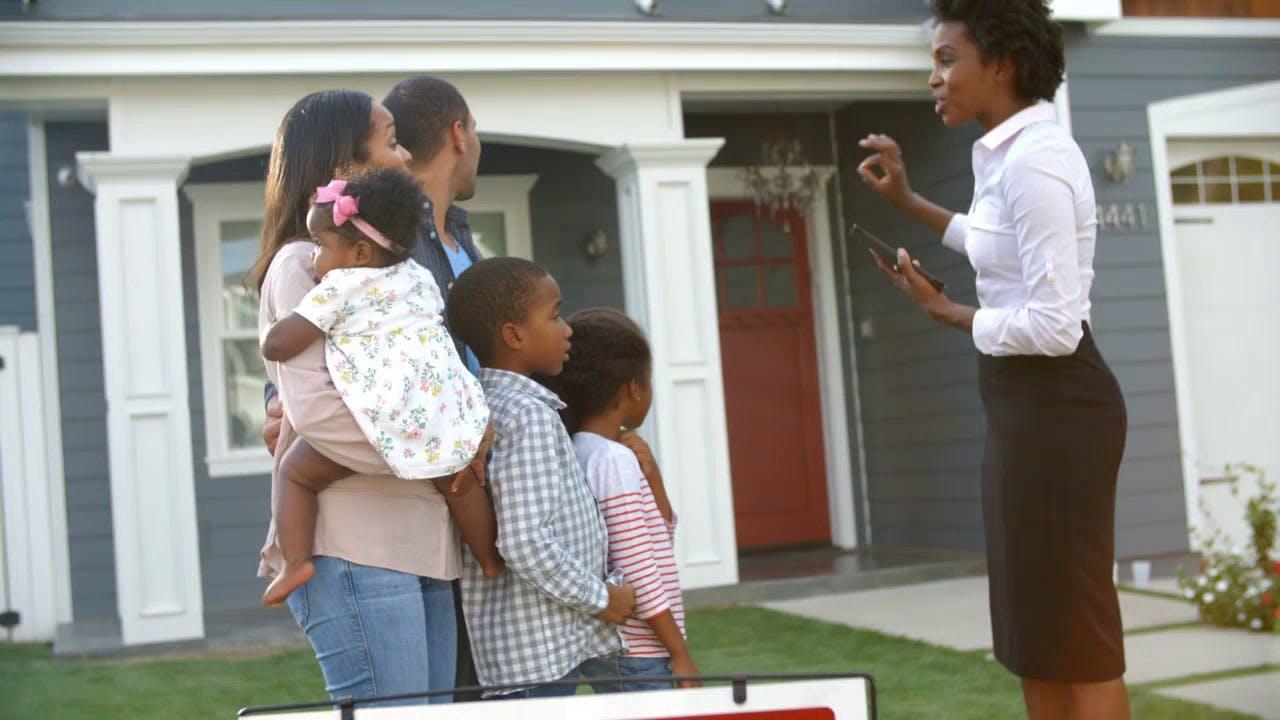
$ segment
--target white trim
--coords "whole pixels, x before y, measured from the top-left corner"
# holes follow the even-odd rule
[[[108,440],[116,588],[123,643],[133,645],[204,637],[204,619],[189,402],[178,189],[188,167],[173,157],[123,157],[101,152],[79,152],[76,157],[88,187],[93,189]]]
[[[53,576],[56,586],[54,594],[57,623],[70,623],[73,619],[63,444],[55,294],[55,274],[53,270],[51,225],[49,205],[45,126],[41,120],[29,119],[27,133],[30,203],[28,210],[32,239],[37,321],[40,343],[45,430],[50,535]]]
[[[470,21],[402,21],[108,22],[0,22],[0,77],[96,76],[108,67],[113,76],[245,75],[389,72],[483,72],[735,70],[928,70],[930,64],[924,27],[917,24],[691,23]]]
[[[1206,18],[1138,18],[1134,17],[1089,27],[1089,32],[1094,35],[1108,37],[1223,38],[1248,39],[1280,39],[1280,20],[1270,19]]]
[[[648,333],[653,359],[654,408],[641,429],[669,469],[668,476],[681,479],[668,488],[683,517],[677,531],[678,568],[685,588],[735,584],[738,580],[737,558],[710,227],[706,165],[723,145],[723,138],[700,138],[660,143],[638,143],[619,146],[597,160],[597,167],[615,179],[626,310]]]
[[[223,273],[221,265],[221,222],[261,220],[265,211],[263,182],[254,181],[234,183],[187,183],[182,192],[191,200],[197,288],[206,444],[206,461],[210,477],[222,477],[267,474],[271,473],[273,460],[264,447],[230,449],[229,443],[222,328],[224,324],[222,301]]]
[[[1193,95],[1157,102],[1148,106],[1149,134],[1169,322],[1187,520],[1190,527],[1201,526],[1199,472],[1185,319],[1175,227],[1175,216],[1169,177],[1168,145],[1170,140],[1183,137],[1194,139],[1275,137],[1277,131],[1274,120],[1277,111],[1256,107],[1268,103],[1280,109],[1280,81],[1272,81],[1227,90]]]
[[[1062,22],[1067,21],[1091,21],[1114,20],[1121,18],[1123,14],[1121,0],[1051,0],[1050,4],[1052,14],[1055,20]]]
[[[480,175],[477,179],[475,198],[457,203],[470,213],[482,212],[497,212],[503,215],[508,255],[533,260],[533,247],[531,226],[530,193],[539,176],[535,174],[516,175]]]
[[[832,166],[815,167],[819,177],[819,189],[805,215],[812,290],[811,294],[817,355],[828,500],[833,544],[850,550],[858,546],[853,481],[852,459],[850,454],[844,367],[841,354],[838,312],[836,303],[835,262],[833,254],[827,186],[837,170]],[[707,170],[708,194],[710,199],[748,199],[752,196],[741,178],[742,167],[715,167]]]

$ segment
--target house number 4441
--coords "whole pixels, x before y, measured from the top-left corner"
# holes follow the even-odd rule
[[[1102,203],[1097,206],[1097,218],[1099,230],[1147,230],[1149,226],[1149,214],[1147,206],[1142,203]]]

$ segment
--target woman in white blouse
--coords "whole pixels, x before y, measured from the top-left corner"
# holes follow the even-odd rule
[[[891,281],[937,321],[970,333],[978,352],[979,388],[989,419],[982,471],[983,508],[995,657],[1020,678],[1030,718],[1127,718],[1122,625],[1113,581],[1115,487],[1128,424],[1120,387],[1095,346],[1088,327],[1096,232],[1095,202],[1089,170],[1077,145],[1056,121],[1051,101],[1065,71],[1061,28],[1051,21],[1044,0],[934,0],[933,71],[929,80],[943,124],[953,128],[977,119],[985,133],[973,147],[974,195],[968,214],[953,213],[911,191],[898,145],[886,135],[869,135],[859,145],[874,151],[857,169],[866,184],[895,206],[941,235],[946,246],[967,255],[975,270],[979,308],[953,302],[923,279],[903,249],[895,267],[875,259]]]

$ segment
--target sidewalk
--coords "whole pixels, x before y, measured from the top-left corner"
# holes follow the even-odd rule
[[[1159,684],[1161,694],[1251,714],[1269,720],[1280,720],[1280,671],[1260,672],[1259,666],[1280,664],[1280,640],[1277,636],[1199,625],[1194,606],[1181,600],[1122,590],[1119,595],[1126,636],[1127,683],[1132,684]],[[901,636],[962,651],[990,650],[991,644],[986,577],[970,577],[908,586],[766,603],[764,607],[809,618]],[[1204,674],[1237,673],[1245,674],[1201,681]]]

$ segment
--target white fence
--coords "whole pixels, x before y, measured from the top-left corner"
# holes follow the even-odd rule
[[[52,639],[57,621],[55,573],[51,519],[50,487],[48,476],[39,339],[35,333],[22,333],[16,327],[0,327],[0,612],[16,612],[18,623],[8,630],[0,630],[0,641],[46,641]]]

